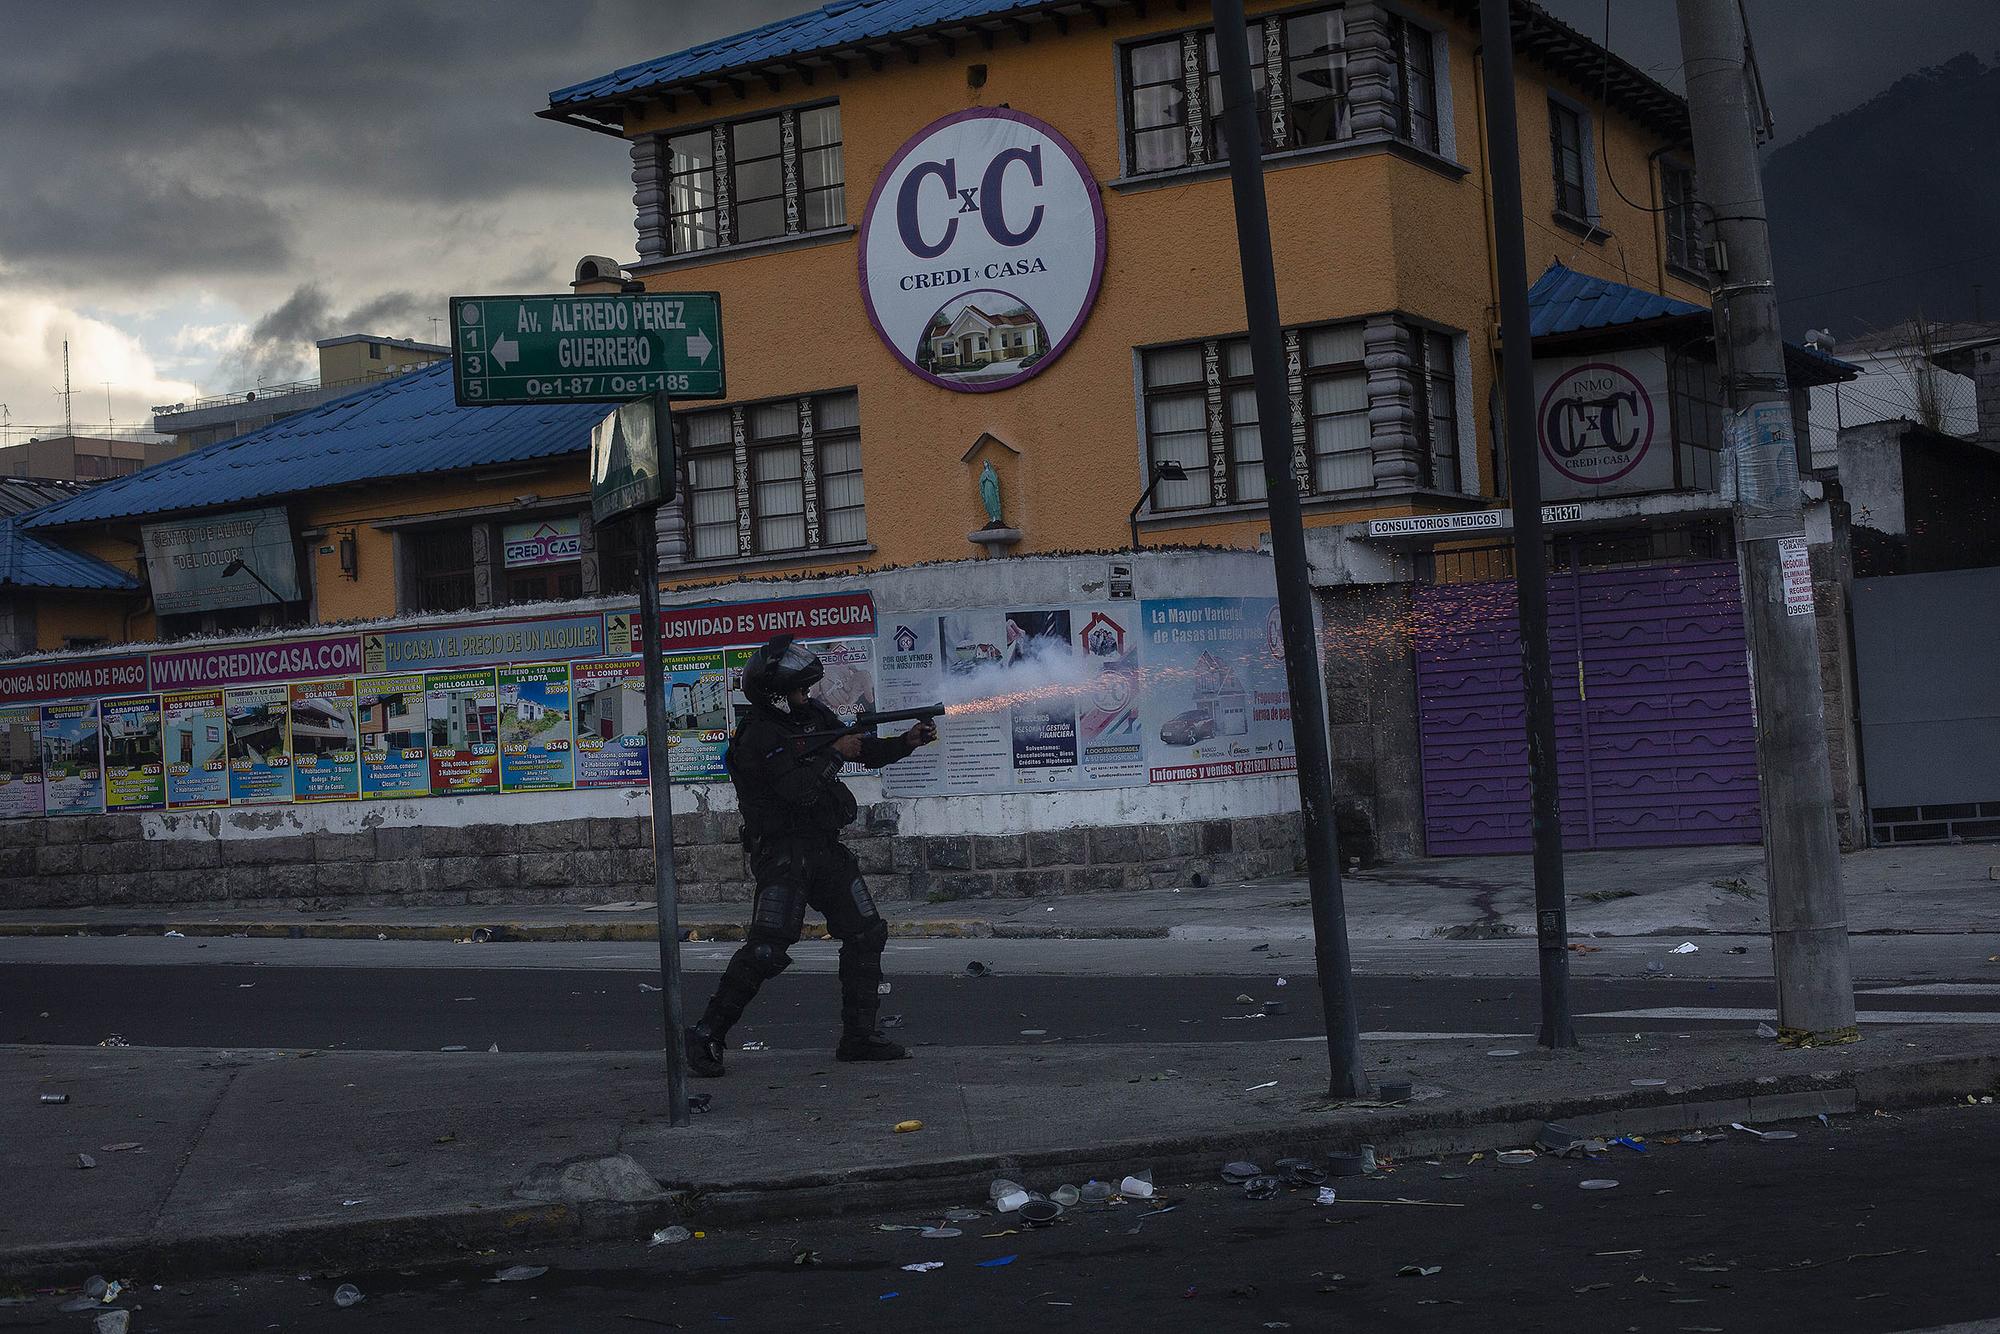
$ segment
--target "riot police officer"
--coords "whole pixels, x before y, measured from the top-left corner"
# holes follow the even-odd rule
[[[756,884],[755,906],[746,940],[731,959],[701,1020],[686,1031],[688,1067],[699,1076],[720,1077],[727,1034],[762,985],[791,964],[788,950],[800,937],[807,906],[825,915],[830,934],[839,941],[842,1034],[835,1055],[842,1061],[895,1060],[909,1054],[877,1029],[882,955],[888,932],[852,855],[839,841],[839,833],[857,817],[857,802],[837,774],[849,759],[875,769],[896,762],[936,738],[934,725],[922,721],[895,738],[839,734],[841,719],[807,692],[824,674],[817,655],[783,634],[754,652],[743,669],[743,691],[750,703],[724,755],[738,797],[745,845]]]

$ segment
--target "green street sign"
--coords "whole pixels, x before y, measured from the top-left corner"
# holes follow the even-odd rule
[[[720,294],[716,292],[613,295],[467,296],[450,299],[456,401],[462,406],[621,401],[662,393],[681,400],[725,397]]]

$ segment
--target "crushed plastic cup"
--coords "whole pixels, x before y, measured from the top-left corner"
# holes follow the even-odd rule
[[[1532,1164],[1538,1156],[1533,1149],[1512,1149],[1499,1152],[1496,1156],[1497,1161],[1504,1165],[1523,1165]]]
[[[334,1301],[337,1307],[344,1308],[349,1308],[363,1301],[365,1296],[356,1286],[350,1283],[343,1283],[335,1290]]]
[[[127,1334],[129,1329],[130,1315],[125,1309],[114,1309],[98,1314],[93,1325],[93,1334]]]
[[[1148,1173],[1141,1175],[1128,1175],[1121,1181],[1118,1193],[1128,1198],[1139,1199],[1150,1199],[1155,1195],[1155,1189]]]
[[[649,1247],[662,1245],[677,1244],[689,1240],[692,1234],[686,1227],[675,1225],[655,1230],[649,1242]]]
[[[1316,1200],[1316,1205],[1331,1205],[1337,1203],[1337,1194],[1334,1187],[1323,1186],[1319,1188]]]
[[[1024,1189],[1021,1185],[1011,1180],[1003,1178],[998,1178],[989,1184],[989,1200],[997,1201],[1004,1196]]]
[[[1684,942],[1669,951],[1669,953],[1680,955],[1686,955],[1699,952],[1699,947],[1690,942]]]
[[[1245,1197],[1254,1200],[1268,1200],[1276,1197],[1284,1184],[1276,1175],[1260,1174],[1245,1181],[1242,1187]]]
[[[547,1266],[515,1265],[501,1269],[497,1272],[493,1281],[500,1282],[514,1282],[530,1280],[539,1277],[547,1272]]]
[[[94,1300],[102,1300],[109,1286],[103,1276],[94,1274],[85,1280],[82,1290],[84,1295]]]
[[[1114,1192],[1108,1183],[1093,1179],[1086,1182],[1079,1193],[1081,1202],[1087,1204],[1103,1204],[1109,1201]]]
[[[1024,1190],[1017,1188],[999,1197],[996,1202],[997,1209],[1002,1213],[1010,1213],[1018,1211],[1031,1200],[1031,1196]]]
[[[1255,1164],[1244,1161],[1234,1161],[1224,1165],[1221,1171],[1222,1180],[1230,1184],[1240,1184],[1260,1174],[1262,1169]]]
[[[1755,1036],[1766,1039],[1775,1039],[1778,1035],[1777,1030],[1769,1024],[1760,1022],[1755,1029]],[[49,1100],[45,1096],[44,1101]]]
[[[1049,1198],[1066,1209],[1076,1206],[1080,1200],[1080,1191],[1075,1185],[1064,1184],[1051,1193]]]

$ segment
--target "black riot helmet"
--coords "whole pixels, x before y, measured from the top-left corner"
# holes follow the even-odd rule
[[[742,671],[743,693],[754,703],[762,704],[788,695],[795,690],[807,689],[821,680],[825,672],[819,657],[787,634],[777,636],[751,654]]]

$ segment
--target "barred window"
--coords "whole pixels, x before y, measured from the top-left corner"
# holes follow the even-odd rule
[[[1327,326],[1306,332],[1303,343],[1305,413],[1312,491],[1326,493],[1370,487],[1374,478],[1368,414],[1368,394],[1362,326],[1356,325]]]
[[[691,537],[692,560],[722,560],[849,545],[866,540],[857,395],[844,391],[681,414],[679,421]]]
[[[1222,91],[1215,29],[1197,29],[1124,47],[1121,65],[1126,129],[1126,170],[1139,175],[1225,161],[1228,152],[1222,124]],[[1332,144],[1352,138],[1347,76],[1348,53],[1342,6],[1334,5],[1250,20],[1244,30],[1261,136],[1266,153]],[[1437,95],[1431,33],[1392,15],[1390,60],[1399,137],[1433,151],[1438,149]],[[1280,77],[1275,91],[1267,85],[1273,72]]]
[[[666,192],[664,253],[680,255],[846,225],[843,147],[839,104],[826,103],[735,120],[658,138]],[[641,255],[648,253],[649,233],[641,232]],[[661,240],[651,242],[657,255]]]
[[[1454,492],[1461,490],[1457,447],[1456,374],[1452,340],[1448,334],[1428,330],[1415,333],[1420,394],[1418,424],[1424,447],[1422,479],[1425,487]]]
[[[1589,220],[1589,208],[1585,181],[1588,162],[1585,150],[1582,114],[1569,105],[1550,99],[1548,107],[1556,212],[1571,219]]]
[[[453,527],[413,532],[405,536],[404,565],[410,572],[410,612],[457,611],[475,606],[474,547],[471,524]]]
[[[1706,277],[1706,264],[1694,188],[1694,173],[1687,167],[1663,161],[1661,165],[1667,264],[1697,277]]]

